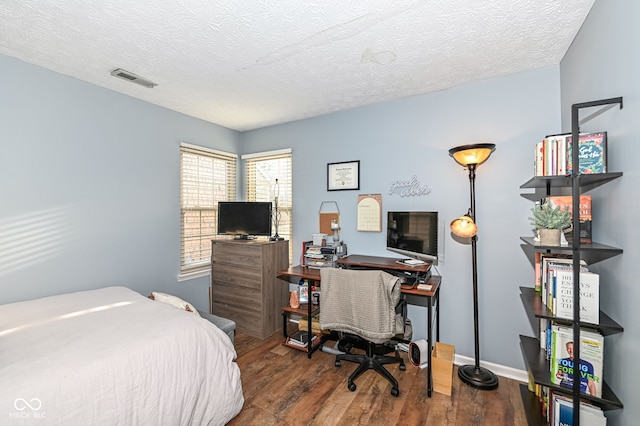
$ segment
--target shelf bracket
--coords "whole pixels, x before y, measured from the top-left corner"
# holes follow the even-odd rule
[[[621,110],[623,107],[623,101],[621,96],[617,98],[613,98],[600,101],[590,102],[579,104],[573,105],[578,107],[578,109],[583,108],[596,106],[605,105],[604,107],[600,109],[588,116],[578,122],[579,126],[588,122],[619,104]]]

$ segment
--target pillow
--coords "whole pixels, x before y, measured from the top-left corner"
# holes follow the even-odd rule
[[[199,316],[197,309],[187,302],[175,296],[169,294],[158,292],[152,292],[149,298],[153,300],[169,304],[177,308],[182,309],[195,314]]]

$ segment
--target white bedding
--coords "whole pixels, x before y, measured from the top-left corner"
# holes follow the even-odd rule
[[[241,410],[244,401],[234,347],[226,334],[205,319],[167,304],[153,301],[125,287],[111,287],[102,289],[68,294],[0,306],[0,424],[79,425],[224,425]]]

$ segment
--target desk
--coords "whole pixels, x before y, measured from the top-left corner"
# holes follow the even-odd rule
[[[427,272],[430,265],[409,266],[397,263],[398,259],[374,256],[350,255],[336,261],[340,267],[356,269],[375,269],[414,272]],[[401,292],[405,295],[412,295],[426,298],[428,314],[427,325],[427,338],[429,349],[433,348],[433,337],[432,333],[434,309],[436,317],[436,341],[439,341],[439,296],[441,276],[432,275],[426,283],[432,286],[430,290],[419,290],[415,288],[402,288]],[[307,279],[312,283],[320,284],[320,270],[303,266],[292,266],[285,270],[278,271],[277,276],[282,277],[293,277]],[[319,307],[310,303],[301,305],[299,309],[295,309],[288,307],[283,307],[283,333],[286,339],[286,313],[295,313],[306,314],[308,318],[308,331],[312,331],[312,315],[319,311]],[[433,385],[431,354],[431,349],[428,356],[427,376],[427,396],[431,397]],[[320,347],[323,342],[321,338],[318,344],[308,345],[307,350],[308,358],[311,358],[312,353]]]

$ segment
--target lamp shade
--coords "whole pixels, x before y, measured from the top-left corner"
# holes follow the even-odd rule
[[[471,238],[477,234],[477,226],[473,220],[469,215],[464,215],[456,219],[451,222],[450,227],[451,231],[456,235],[463,238]]]
[[[474,165],[478,165],[486,161],[495,149],[495,144],[484,143],[482,144],[476,144],[459,146],[451,149],[449,151],[450,156],[453,157],[456,162],[463,166]]]

